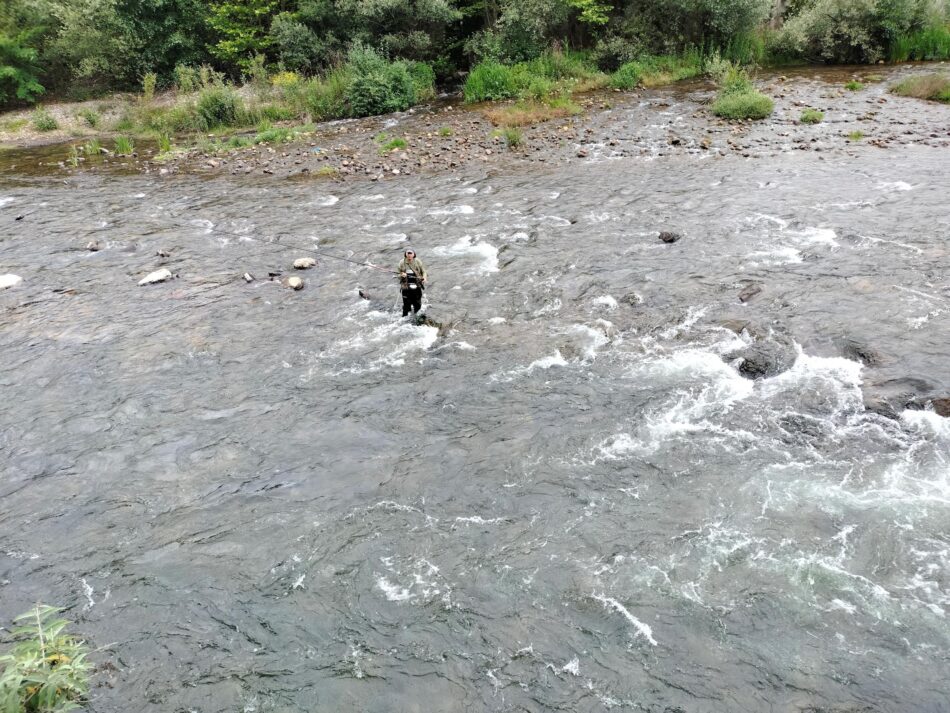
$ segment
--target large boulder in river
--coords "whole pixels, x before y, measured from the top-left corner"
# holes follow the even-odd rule
[[[0,276],[0,289],[5,289],[16,286],[22,281],[22,277],[14,274],[4,274]]]
[[[939,415],[946,418],[950,418],[950,398],[936,398],[938,399],[933,399],[932,404],[935,412]]]
[[[748,346],[726,356],[729,361],[739,359],[738,370],[741,375],[750,379],[756,379],[773,377],[791,368],[797,358],[797,352],[791,339],[786,336],[773,334],[767,337],[757,338]]]

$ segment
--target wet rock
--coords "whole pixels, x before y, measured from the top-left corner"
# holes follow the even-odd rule
[[[879,382],[869,381],[862,385],[864,406],[868,410],[892,418],[899,418],[902,411],[907,408],[920,409],[926,408],[930,399],[922,396],[924,394],[933,393],[933,385],[925,379],[908,376]]]
[[[101,250],[101,244],[97,241],[90,241],[85,247],[85,249],[91,252],[96,252]]]
[[[841,344],[841,350],[844,357],[853,361],[858,361],[867,366],[878,366],[883,363],[884,359],[883,355],[879,352],[866,344],[854,339],[846,339]]]
[[[5,289],[16,286],[22,282],[22,277],[14,274],[4,274],[0,276],[0,289]]]
[[[753,379],[769,378],[788,370],[795,362],[797,355],[791,339],[783,336],[758,339],[749,346],[727,356],[728,360],[741,359],[738,368],[739,373],[746,378]]]
[[[946,418],[950,418],[950,398],[938,398],[932,400],[932,405],[936,413],[942,417]]]
[[[308,257],[304,257],[302,258],[298,258],[294,260],[293,265],[294,269],[300,270],[304,270],[312,268],[316,265],[316,259]]]
[[[762,292],[762,285],[753,284],[747,286],[739,293],[738,298],[744,304]]]
[[[166,268],[162,268],[147,275],[138,282],[139,286],[164,282],[173,277],[172,273]]]
[[[171,255],[170,251],[163,249],[161,249],[156,252],[156,256],[163,258],[167,258]]]
[[[629,306],[633,306],[634,307],[642,304],[643,300],[642,296],[634,292],[631,292],[621,297],[619,301],[620,302]]]
[[[675,243],[681,239],[682,235],[678,233],[670,231],[661,231],[659,234],[659,239],[663,242],[669,244]]]
[[[245,272],[243,276],[243,280],[244,279],[246,283],[250,283],[254,281],[254,276],[247,272]]]
[[[289,277],[286,282],[286,286],[296,291],[302,290],[304,287],[304,282],[301,278],[297,277]]]

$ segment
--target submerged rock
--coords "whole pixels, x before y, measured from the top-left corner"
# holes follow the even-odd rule
[[[6,289],[17,285],[22,281],[22,277],[14,274],[4,274],[0,276],[0,289]]]
[[[843,341],[841,348],[844,357],[853,361],[858,361],[867,366],[878,366],[885,360],[881,353],[865,344],[854,339],[849,338]]]
[[[96,252],[101,250],[101,244],[97,241],[90,241],[86,246],[86,250],[92,252]]]
[[[946,398],[941,398],[933,399],[932,404],[935,412],[942,417],[950,418],[950,397]]]
[[[752,284],[744,288],[738,295],[740,302],[746,303],[754,297],[762,292],[762,285]]]
[[[173,276],[171,272],[166,268],[162,268],[147,275],[138,282],[139,285],[145,285],[164,282],[172,278]]]
[[[659,234],[659,239],[663,242],[669,244],[674,243],[678,241],[682,238],[682,235],[678,233],[670,231],[661,231]]]
[[[302,278],[296,277],[291,277],[287,279],[286,284],[287,286],[296,291],[302,290],[304,287],[304,282]]]
[[[244,279],[246,283],[250,283],[254,281],[254,276],[247,272],[245,272],[243,276],[243,280]]]
[[[643,301],[642,296],[635,292],[631,292],[621,297],[619,301],[624,304],[634,307],[640,305]]]
[[[309,257],[294,259],[293,265],[294,269],[303,270],[313,268],[317,264],[315,259]]]

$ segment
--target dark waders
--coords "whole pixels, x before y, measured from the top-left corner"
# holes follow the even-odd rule
[[[412,270],[407,270],[407,274],[402,287],[402,296],[403,300],[402,315],[404,317],[408,315],[411,309],[414,314],[418,313],[421,309],[423,286],[415,274]]]

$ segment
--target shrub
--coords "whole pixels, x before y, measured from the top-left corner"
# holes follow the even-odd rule
[[[175,66],[174,71],[175,85],[179,92],[187,94],[198,90],[200,79],[199,74],[199,70],[190,66],[180,64]]]
[[[195,105],[195,109],[202,130],[212,129],[217,127],[234,125],[238,114],[239,102],[237,94],[232,88],[223,86],[219,87],[211,86],[202,90]]]
[[[470,103],[491,100],[497,100],[516,97],[518,93],[518,86],[511,68],[494,61],[485,61],[475,66],[468,75],[463,90],[465,101]]]
[[[864,84],[856,80],[850,80],[845,84],[845,88],[850,91],[859,91],[865,88]]]
[[[58,713],[79,707],[89,690],[89,664],[85,661],[89,651],[83,642],[64,632],[69,622],[54,617],[60,610],[52,607],[37,605],[33,610],[15,619],[17,625],[12,632],[14,645],[8,653],[0,657],[0,710],[16,713]]]
[[[87,125],[92,128],[97,128],[99,125],[101,117],[96,111],[87,108],[82,110],[77,115],[84,120]]]
[[[407,148],[408,144],[406,140],[402,138],[395,138],[388,141],[383,144],[380,149],[380,153],[386,153]]]
[[[423,62],[408,62],[407,67],[412,81],[416,102],[428,101],[434,98],[436,94],[435,89],[435,72],[431,66]]]
[[[345,91],[346,101],[352,116],[368,116],[406,110],[415,103],[415,91],[412,77],[405,62],[388,62],[372,48],[357,44],[352,47],[348,55],[348,67],[350,79]]]
[[[170,137],[166,134],[161,134],[158,139],[158,147],[160,153],[168,153],[171,151],[172,145]]]
[[[799,122],[806,124],[817,124],[822,122],[824,118],[823,112],[811,108],[803,110],[799,118]]]
[[[151,103],[153,101],[154,97],[158,78],[156,73],[150,72],[143,77],[143,102],[147,104]]]
[[[757,120],[767,118],[774,111],[774,103],[770,98],[756,91],[728,94],[719,97],[712,107],[713,113],[720,117],[732,120],[749,119]]]
[[[859,141],[864,138],[865,134],[860,130],[856,130],[848,133],[848,138],[852,141]]]
[[[316,78],[309,81],[304,89],[303,98],[304,106],[315,120],[329,120],[343,117],[348,114],[347,97],[350,81],[349,71],[345,66],[334,70],[322,79]]]
[[[950,75],[934,73],[910,77],[891,87],[890,92],[901,96],[946,102],[950,102]]]
[[[55,130],[59,128],[56,119],[45,109],[41,108],[34,111],[31,119],[34,127],[37,131],[44,132]]]
[[[281,89],[292,86],[296,86],[301,82],[300,77],[296,72],[288,71],[282,71],[277,73],[270,78],[271,85],[277,88]]]
[[[453,135],[453,130],[447,126],[443,126],[438,131],[438,135],[442,137],[449,137]]]
[[[610,77],[610,87],[623,90],[629,90],[634,88],[640,83],[642,75],[642,67],[639,62],[628,62],[619,67]]]
[[[502,130],[501,134],[505,141],[506,145],[510,148],[514,148],[520,146],[523,142],[523,134],[521,130],[515,127],[509,126]]]

